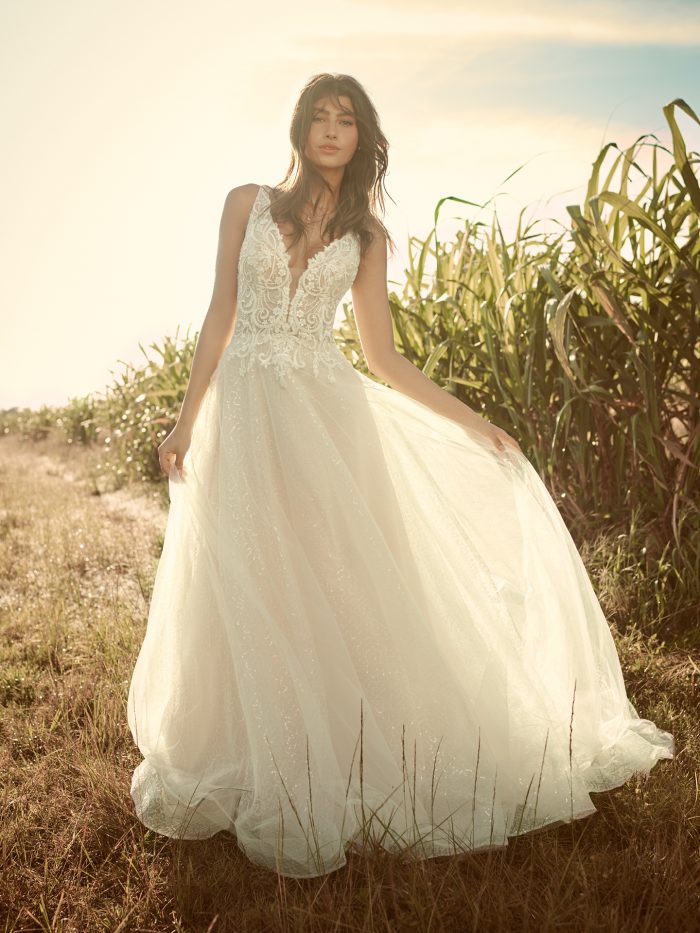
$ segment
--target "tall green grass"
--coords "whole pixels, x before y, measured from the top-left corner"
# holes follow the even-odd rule
[[[609,142],[594,160],[583,206],[568,206],[572,226],[554,234],[540,234],[520,216],[514,238],[508,242],[495,215],[491,227],[467,220],[452,243],[439,242],[437,219],[444,202],[472,203],[451,195],[440,200],[435,210],[435,227],[426,240],[410,239],[410,260],[402,293],[389,294],[397,348],[425,373],[514,436],[541,473],[569,522],[584,525],[628,524],[632,513],[645,528],[646,545],[660,557],[667,545],[676,573],[700,582],[700,524],[698,517],[700,449],[700,241],[698,223],[700,193],[694,171],[699,154],[687,152],[675,115],[678,107],[699,124],[698,116],[679,98],[663,108],[672,133],[673,150],[644,135],[625,151]],[[340,343],[357,365],[361,365],[361,347],[353,316],[340,326]],[[650,169],[642,167],[641,155],[649,155]]]
[[[533,223],[523,226],[522,211],[514,238],[508,243],[495,216],[490,231],[482,223],[467,221],[452,243],[440,243],[436,228],[425,241],[412,237],[410,261],[402,294],[390,294],[397,347],[427,374],[516,437],[573,517],[597,515],[614,520],[638,505],[679,543],[698,515],[700,440],[698,409],[700,394],[700,238],[697,231],[700,195],[693,170],[699,156],[687,153],[675,116],[677,106],[699,123],[696,113],[681,99],[663,108],[675,142],[672,153],[652,137],[642,136],[625,151],[609,142],[595,158],[583,206],[570,205],[571,227],[556,234],[538,234]],[[352,318],[339,329],[345,349],[356,357],[361,353],[357,329]],[[435,222],[444,202],[470,203],[450,195],[437,203]],[[643,169],[639,155],[648,149],[652,170]],[[666,169],[659,168],[660,154],[668,155]],[[429,258],[435,267],[426,275]]]

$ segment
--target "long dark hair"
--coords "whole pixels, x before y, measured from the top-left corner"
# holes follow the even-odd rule
[[[378,115],[367,93],[357,80],[346,74],[320,73],[307,80],[294,108],[290,129],[292,154],[285,177],[274,189],[274,222],[288,221],[294,228],[293,244],[307,236],[301,214],[304,205],[312,200],[311,193],[318,183],[332,192],[323,176],[303,152],[314,114],[314,104],[327,95],[340,110],[339,96],[348,96],[352,102],[358,130],[358,149],[345,168],[336,208],[325,229],[333,240],[353,229],[359,236],[362,255],[374,237],[372,225],[385,237],[393,253],[395,244],[376,211],[378,204],[384,214],[384,198],[382,187],[388,164],[388,142],[381,129]]]

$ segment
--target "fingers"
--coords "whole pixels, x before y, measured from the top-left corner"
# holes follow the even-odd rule
[[[169,476],[171,469],[176,457],[175,452],[167,452],[159,456],[159,462],[161,471],[165,476]]]
[[[506,433],[505,436],[500,436],[496,438],[495,445],[497,452],[501,457],[506,458],[509,453],[509,449],[512,449],[522,454],[522,449],[515,439]]]
[[[173,452],[169,452],[163,456],[160,460],[161,469],[164,475],[169,479],[182,479],[185,477],[184,460],[184,455]]]
[[[521,448],[516,439],[506,432],[500,429],[496,440],[499,445],[507,445],[521,452]]]

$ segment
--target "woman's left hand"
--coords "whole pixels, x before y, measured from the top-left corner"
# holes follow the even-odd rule
[[[470,432],[475,432],[486,439],[494,448],[496,452],[499,456],[506,457],[510,449],[514,449],[522,454],[523,452],[517,441],[507,432],[501,428],[493,424],[472,410],[468,421],[465,426]]]

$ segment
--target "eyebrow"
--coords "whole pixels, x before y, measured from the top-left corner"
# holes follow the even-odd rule
[[[353,111],[344,109],[334,112],[353,117],[355,116]],[[314,108],[314,113],[329,113],[328,109],[324,107],[325,108]]]

